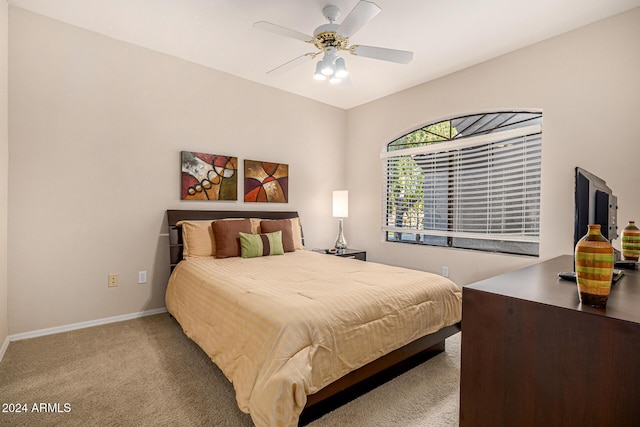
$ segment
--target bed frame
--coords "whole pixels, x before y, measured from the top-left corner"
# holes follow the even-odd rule
[[[304,425],[331,410],[368,391],[445,350],[445,339],[450,336],[461,331],[461,322],[418,339],[356,370],[351,372],[308,397],[306,406],[300,418],[300,425]],[[170,261],[171,271],[182,259],[182,235],[181,228],[175,224],[181,220],[211,220],[229,218],[250,218],[279,219],[294,218],[300,216],[294,211],[213,211],[191,210],[167,210],[167,215],[169,231]]]

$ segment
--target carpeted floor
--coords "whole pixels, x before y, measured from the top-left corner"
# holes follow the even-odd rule
[[[21,426],[77,425],[128,426],[252,426],[251,419],[237,408],[233,388],[221,372],[200,349],[183,334],[178,324],[167,313],[132,320],[10,343],[0,367],[0,425]],[[310,427],[348,426],[458,426],[458,410],[460,347],[460,333],[447,339],[447,351],[309,424]],[[26,412],[6,412],[26,408]]]

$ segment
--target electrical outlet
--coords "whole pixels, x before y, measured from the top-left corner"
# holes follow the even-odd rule
[[[444,277],[448,277],[449,275],[449,271],[448,266],[442,266],[442,276]]]
[[[116,274],[109,274],[108,277],[108,287],[117,287],[118,285],[118,275]]]
[[[138,283],[141,284],[147,283],[147,271],[139,271],[138,274]]]

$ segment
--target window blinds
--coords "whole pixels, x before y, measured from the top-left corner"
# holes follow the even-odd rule
[[[499,132],[382,153],[385,200],[383,210],[383,231],[466,238],[524,242],[539,242],[539,224],[541,157],[541,124]]]

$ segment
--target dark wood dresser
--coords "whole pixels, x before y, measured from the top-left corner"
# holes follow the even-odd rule
[[[460,426],[640,426],[640,271],[624,270],[625,274],[612,288],[606,309],[593,308],[580,305],[576,283],[557,278],[558,271],[573,271],[573,256],[562,256],[526,268],[463,287],[463,305],[460,410]]]

